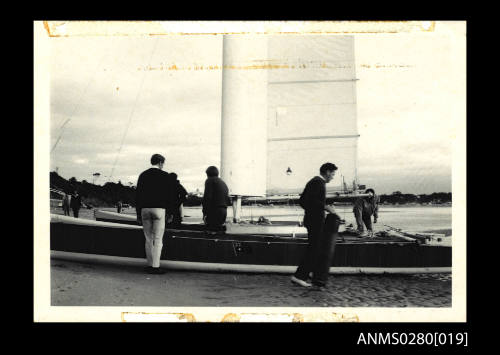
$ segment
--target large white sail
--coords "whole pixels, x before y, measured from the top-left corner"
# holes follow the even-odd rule
[[[326,162],[335,163],[339,168],[336,177],[328,186],[328,190],[341,190],[344,181],[350,188],[356,179],[357,145],[356,83],[354,57],[354,38],[350,36],[317,35],[313,36],[296,35],[288,36],[279,35],[268,37],[268,55],[271,68],[268,72],[267,179],[267,195],[300,193],[308,180],[319,173],[319,167]]]
[[[328,190],[341,190],[345,185],[351,187],[356,179],[357,149],[356,88],[354,57],[354,40],[352,36],[310,35],[225,35],[223,40],[222,121],[222,140],[221,163],[222,177],[228,185],[231,195],[256,196],[300,193],[308,180],[319,173],[319,167],[326,162],[335,163],[339,169],[335,179],[328,186]]]

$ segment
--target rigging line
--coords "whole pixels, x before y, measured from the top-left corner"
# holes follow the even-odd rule
[[[54,151],[62,137],[64,130],[65,127],[73,117],[77,111],[78,107],[79,108],[83,98],[95,77],[95,75],[101,66],[107,53],[105,52],[102,56],[95,70],[91,76],[86,86],[82,92],[81,92],[80,96],[76,102],[72,112],[68,118],[66,120],[61,126],[59,129],[60,131],[59,135],[51,150],[51,154]],[[110,47],[110,48],[114,47],[112,45],[114,41],[113,37]]]
[[[144,74],[142,78],[141,83],[134,102],[125,131],[120,144],[114,163],[112,167],[111,173],[108,178],[108,182],[110,181],[114,173],[115,168],[117,163],[126,137],[128,132],[137,103],[145,80],[147,70],[144,70]],[[156,49],[156,48],[158,41],[158,37],[157,37],[154,43],[154,44],[148,63],[148,67],[150,66],[152,58]]]

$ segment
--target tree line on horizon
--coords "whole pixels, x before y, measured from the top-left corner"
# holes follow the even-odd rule
[[[67,193],[73,193],[76,189],[82,197],[82,202],[89,207],[115,207],[118,201],[131,206],[135,206],[135,186],[127,186],[118,181],[117,183],[111,182],[107,182],[103,185],[96,185],[85,180],[79,181],[74,177],[67,180],[54,171],[50,172],[50,187],[54,189]],[[381,204],[406,204],[410,203],[427,204],[434,204],[451,203],[452,199],[452,192],[437,192],[430,194],[405,194],[395,190],[392,194],[385,194],[379,195]],[[241,201],[243,205],[258,204],[263,205],[294,204],[298,204],[298,199],[288,199],[279,201],[267,200],[260,200],[258,201],[246,200]],[[189,192],[184,206],[201,206],[202,199],[197,193]],[[58,199],[62,198],[58,194],[51,192],[51,199]],[[332,199],[327,199],[328,204],[332,202]]]
[[[67,180],[54,171],[50,172],[50,187],[56,190],[71,194],[76,190],[82,197],[82,202],[89,207],[114,207],[119,200],[124,204],[128,204],[131,206],[135,206],[136,187],[124,185],[121,181],[116,182],[107,182],[103,185],[97,185],[84,180],[78,181],[74,176]],[[188,200],[183,204],[186,206],[197,206],[201,205],[201,197],[196,196],[194,193],[188,193]],[[51,198],[56,199],[62,198],[57,193],[51,192]]]

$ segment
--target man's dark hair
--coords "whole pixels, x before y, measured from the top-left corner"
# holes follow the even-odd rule
[[[217,177],[219,175],[219,171],[218,171],[217,167],[213,166],[209,166],[206,170],[206,173],[208,177]]]
[[[151,158],[151,165],[158,165],[160,163],[164,163],[166,158],[159,154],[154,154]]]
[[[370,188],[368,189],[366,189],[365,193],[367,193],[372,192],[375,196],[375,192],[374,189]]]
[[[332,163],[326,162],[328,163],[323,164],[320,168],[320,173],[323,174],[327,172],[328,171],[334,171],[338,169],[336,165]]]

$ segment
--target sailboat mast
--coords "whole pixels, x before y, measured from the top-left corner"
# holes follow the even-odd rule
[[[222,98],[221,117],[221,176],[228,186],[230,194],[233,198],[233,218],[239,222],[241,206],[241,197],[246,196],[265,196],[266,190],[267,146],[267,70],[266,66],[267,58],[267,42],[266,35],[224,35],[223,40]]]

